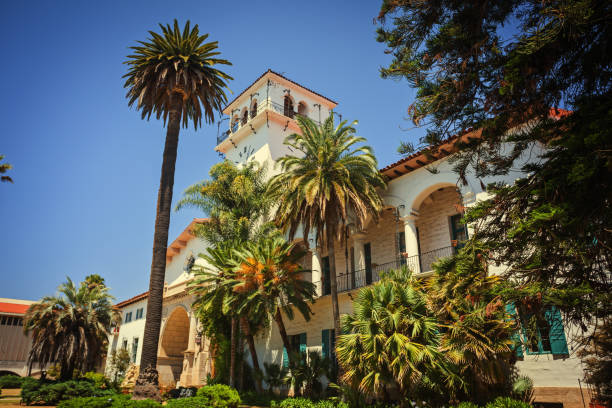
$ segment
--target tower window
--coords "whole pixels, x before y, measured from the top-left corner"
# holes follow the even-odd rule
[[[300,102],[298,105],[298,108],[297,113],[302,116],[306,117],[307,115],[307,110],[308,110],[307,106],[304,102]]]
[[[294,106],[290,96],[286,95],[284,98],[284,104],[283,106],[284,108],[283,115],[292,118],[294,117]]]
[[[250,117],[253,118],[257,115],[257,107],[258,109],[257,101],[254,101],[252,105],[251,110]]]
[[[249,110],[245,109],[242,115],[241,121],[241,125],[245,125],[247,123],[249,116],[248,111]]]

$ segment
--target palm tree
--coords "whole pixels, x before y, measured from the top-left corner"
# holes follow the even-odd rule
[[[296,154],[292,156],[285,156],[279,160],[283,171],[271,180],[270,191],[280,197],[275,217],[278,224],[288,233],[291,240],[301,225],[305,239],[311,230],[316,230],[316,244],[327,242],[330,270],[332,310],[336,339],[340,333],[340,319],[338,303],[336,271],[334,251],[338,233],[343,231],[351,219],[357,229],[362,229],[369,216],[376,222],[383,207],[383,202],[378,190],[385,187],[385,183],[377,168],[377,162],[371,148],[367,146],[355,147],[357,143],[365,142],[364,138],[355,136],[355,120],[351,125],[341,122],[336,128],[332,113],[320,127],[307,117],[297,116],[297,121],[302,134],[292,134],[286,138],[285,142]]]
[[[59,295],[45,297],[40,301],[31,305],[26,312],[24,320],[24,330],[25,334],[32,333],[32,346],[28,356],[29,371],[36,361],[42,368],[51,363],[59,364],[61,370],[60,375],[63,380],[72,378],[74,371],[84,372],[93,370],[99,361],[100,355],[104,353],[112,323],[117,322],[119,318],[118,314],[113,308],[112,301],[113,297],[108,294],[108,288],[102,284],[90,287],[84,282],[77,286],[68,277],[66,282],[58,287]]]
[[[438,349],[440,339],[438,322],[428,311],[425,295],[419,283],[413,279],[408,268],[404,267],[400,270],[390,271],[382,276],[380,281],[373,285],[360,290],[353,304],[354,313],[343,317],[343,329],[346,334],[340,336],[336,347],[338,361],[344,369],[343,381],[357,388],[366,395],[388,400],[390,391],[399,392],[402,398],[400,402],[404,405],[411,397],[414,401],[419,397],[444,394],[441,384],[451,384],[456,380]]]
[[[13,181],[11,177],[7,175],[4,175],[7,171],[12,169],[12,165],[8,163],[0,163],[0,174],[2,174],[2,176],[0,176],[0,181],[5,182],[10,182],[12,183]],[[4,159],[5,155],[0,155],[0,162]]]
[[[288,243],[279,235],[272,237],[265,237],[253,242],[248,242],[241,248],[226,246],[222,248],[208,248],[207,253],[199,255],[211,266],[194,266],[195,277],[191,283],[191,292],[197,295],[195,307],[207,314],[222,314],[236,316],[240,319],[246,319],[250,328],[245,333],[255,371],[260,370],[254,342],[254,327],[263,328],[271,318],[276,322],[289,357],[293,360],[293,350],[285,329],[283,313],[290,319],[294,319],[294,308],[300,312],[305,320],[309,320],[311,313],[309,302],[313,302],[315,292],[313,284],[302,279],[300,275],[304,272],[299,263],[304,254],[296,250],[293,244]]]
[[[224,89],[231,77],[218,69],[214,65],[231,65],[228,61],[216,58],[217,42],[205,42],[208,35],[200,35],[197,24],[191,29],[188,20],[182,32],[175,19],[174,27],[161,25],[162,35],[151,31],[149,40],[131,48],[133,52],[125,63],[129,66],[124,87],[128,88],[127,96],[129,106],[136,105],[143,118],[149,119],[152,114],[167,123],[167,129],[158,197],[148,301],[140,373],[134,389],[134,398],[152,397],[159,399],[157,366],[157,351],[160,331],[167,246],[176,159],[180,126],[187,127],[191,120],[196,130],[203,118],[207,122],[214,122],[215,111],[220,111],[227,98]]]
[[[186,207],[195,207],[209,215],[208,222],[195,227],[194,234],[222,250],[234,246],[240,246],[249,240],[262,236],[270,228],[266,220],[271,203],[270,197],[266,193],[266,168],[252,161],[238,167],[226,160],[213,166],[210,171],[211,179],[197,183],[187,188],[182,199],[176,205],[177,210]],[[238,321],[232,320],[230,332],[230,386],[235,384],[235,367],[238,332]],[[253,324],[248,324],[247,316],[237,316],[231,312],[231,319],[240,319],[240,328],[245,334],[251,350],[252,336],[248,333],[255,332]],[[217,257],[214,264],[218,271],[224,271],[224,261]],[[254,368],[259,371],[256,355],[252,350]],[[257,317],[255,323],[262,318]]]
[[[294,317],[296,308],[307,322],[310,318],[311,314],[310,304],[315,300],[315,286],[310,282],[302,279],[302,274],[306,271],[299,265],[304,256],[304,252],[297,249],[294,244],[288,242],[276,233],[274,236],[264,237],[256,241],[247,243],[243,248],[234,249],[236,256],[232,261],[234,265],[232,279],[233,291],[243,295],[236,298],[235,306],[238,313],[250,312],[259,315],[269,315],[275,322],[279,330],[284,346],[287,351],[289,359],[293,360],[294,351],[286,332],[283,317],[283,313],[292,321]]]
[[[456,256],[443,259],[434,264],[434,275],[427,282],[427,298],[428,306],[441,324],[440,330],[441,338],[440,349],[450,361],[458,367],[459,373],[466,384],[467,390],[464,397],[478,403],[484,403],[498,396],[509,395],[514,362],[512,357],[514,321],[506,316],[505,305],[498,294],[500,281],[498,276],[487,276],[484,261],[484,254],[478,247],[478,242],[469,242]]]

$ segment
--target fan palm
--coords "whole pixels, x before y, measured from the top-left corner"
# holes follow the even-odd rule
[[[337,291],[336,269],[334,251],[338,233],[344,230],[350,219],[357,229],[362,229],[368,217],[376,221],[384,205],[378,190],[385,187],[385,183],[377,168],[377,162],[371,148],[367,146],[355,147],[366,139],[355,136],[355,122],[348,126],[346,120],[335,127],[333,113],[320,127],[307,117],[298,116],[297,121],[302,134],[292,134],[286,138],[285,142],[296,154],[279,159],[283,171],[271,180],[270,191],[278,196],[279,201],[275,217],[278,224],[287,231],[291,240],[301,225],[305,239],[311,230],[316,231],[316,244],[320,244],[325,240],[327,244],[330,268],[330,287],[333,318],[336,337],[340,334],[340,321]]]
[[[353,385],[366,395],[386,399],[389,391],[396,390],[402,397],[402,403],[419,396],[441,394],[441,385],[451,383],[456,380],[439,349],[439,327],[435,318],[428,311],[424,293],[419,283],[413,280],[410,272],[405,268],[383,274],[381,280],[372,286],[361,289],[354,302],[354,314],[343,317],[343,329],[346,334],[339,337],[337,348],[337,359],[344,369],[343,380],[347,383]]]
[[[108,288],[103,285],[89,286],[84,282],[77,287],[69,277],[66,282],[58,287],[59,295],[45,297],[40,301],[31,305],[26,312],[24,319],[24,333],[32,333],[32,346],[28,356],[28,365],[30,371],[35,361],[42,368],[50,363],[58,363],[61,369],[60,375],[63,380],[70,379],[75,370],[83,372],[93,370],[99,361],[100,356],[105,350],[112,323],[117,322],[119,318],[118,313],[112,307],[112,297],[108,293]]]
[[[167,128],[156,214],[152,262],[140,374],[134,390],[135,398],[146,397],[145,389],[159,399],[157,388],[158,378],[156,367],[159,336],[160,331],[168,234],[179,133],[181,125],[187,127],[190,121],[197,130],[203,119],[207,122],[214,121],[215,111],[220,111],[227,98],[224,89],[230,76],[215,68],[216,64],[229,65],[228,61],[216,58],[217,42],[206,42],[208,35],[200,35],[197,24],[191,30],[189,20],[181,33],[176,19],[173,27],[160,25],[162,35],[151,31],[149,40],[131,48],[133,52],[125,63],[129,66],[124,87],[128,89],[127,95],[129,107],[135,105],[141,113],[143,119],[155,114],[157,119],[163,118]]]

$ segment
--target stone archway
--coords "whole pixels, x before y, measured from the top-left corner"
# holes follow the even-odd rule
[[[166,321],[163,329],[158,356],[158,369],[160,376],[160,384],[169,385],[174,384],[180,380],[183,365],[184,353],[188,349],[189,342],[190,320],[187,311],[181,306],[176,306]]]

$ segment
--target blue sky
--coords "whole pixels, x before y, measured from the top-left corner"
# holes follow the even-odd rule
[[[269,67],[339,103],[337,110],[346,119],[359,119],[358,133],[368,139],[378,158],[381,167],[401,157],[395,151],[401,139],[415,141],[420,133],[405,119],[407,106],[413,101],[414,93],[405,82],[381,79],[377,70],[390,60],[376,39],[374,20],[381,2],[369,0],[292,2],[271,0],[266,2],[150,1],[107,1],[101,2],[37,1],[4,3],[0,19],[2,97],[0,101],[0,151],[14,167],[10,174],[16,183],[0,185],[0,244],[2,283],[0,297],[36,299],[53,292],[68,275],[76,281],[93,272],[104,277],[118,301],[147,290],[151,260],[154,220],[165,130],[159,120],[142,121],[138,112],[127,107],[122,77],[129,46],[147,38],[149,30],[157,30],[157,23],[191,20],[218,42],[223,56],[234,64],[227,70],[235,79],[229,86],[236,95]],[[209,167],[220,160],[214,150],[217,124],[181,131],[174,192],[175,202],[189,185],[207,177]],[[195,217],[203,215],[195,211],[172,213],[170,241]]]

